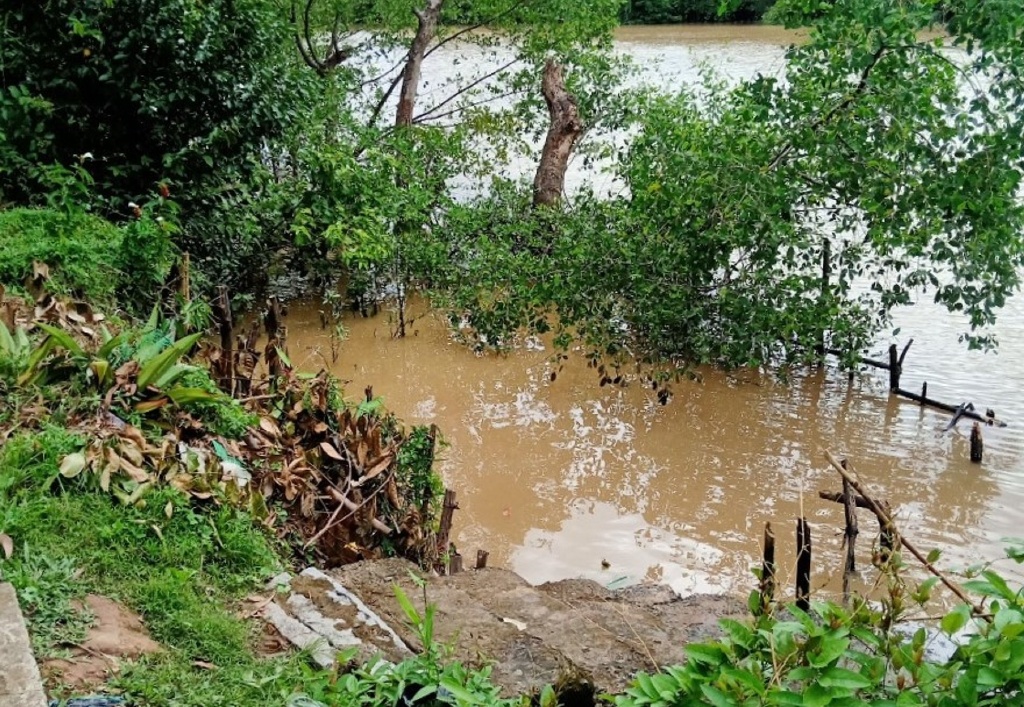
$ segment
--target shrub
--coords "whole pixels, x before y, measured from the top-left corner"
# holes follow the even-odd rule
[[[79,296],[98,302],[113,301],[119,276],[115,265],[119,261],[122,233],[117,227],[102,219],[85,213],[63,213],[47,209],[20,208],[0,212],[0,284],[19,287],[33,274],[33,261],[41,261],[50,267],[48,289],[60,294]]]

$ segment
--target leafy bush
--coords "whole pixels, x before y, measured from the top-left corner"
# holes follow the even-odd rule
[[[239,401],[223,393],[211,378],[207,369],[196,368],[183,376],[180,383],[184,387],[209,393],[211,399],[192,402],[185,406],[191,413],[203,421],[210,433],[232,439],[242,439],[248,428],[257,425],[259,421],[258,416],[245,410]]]
[[[98,302],[113,302],[119,278],[118,266],[123,233],[113,224],[86,213],[63,213],[46,209],[19,208],[0,212],[0,284],[18,287],[33,275],[33,261],[44,262],[50,269],[49,289],[59,294],[79,296]]]
[[[898,558],[885,569],[888,576],[888,595],[876,604],[856,599],[851,610],[828,602],[812,603],[810,613],[789,605],[784,613],[763,615],[752,624],[722,619],[723,640],[688,645],[686,665],[668,667],[654,675],[640,674],[624,694],[615,697],[616,707],[667,707],[671,705],[835,705],[928,705],[939,706],[1020,704],[1024,677],[1024,597],[995,572],[985,568],[977,578],[964,583],[964,588],[990,600],[983,615],[964,602],[943,617],[937,628],[957,646],[948,661],[926,653],[929,631],[922,625],[909,623],[905,606],[911,599],[924,607],[938,578],[931,578],[912,591],[905,585]],[[1008,548],[1007,555],[1018,562],[1024,558],[1019,548]]]
[[[0,100],[0,204],[37,205],[49,203],[60,188],[52,173],[78,171],[91,182],[88,192],[74,194],[77,204],[89,204],[116,222],[132,220],[131,200],[140,202],[159,187],[180,202],[183,227],[180,245],[193,255],[193,290],[202,291],[210,282],[227,283],[234,289],[259,285],[246,277],[264,271],[268,257],[287,236],[269,203],[270,172],[263,163],[264,156],[281,151],[275,142],[301,125],[324,81],[297,60],[286,7],[272,0],[165,0],[57,0],[45,3],[16,0],[0,4],[0,63],[4,71]],[[144,248],[132,247],[121,264],[131,289],[154,283],[134,268],[137,259],[166,265],[166,251],[150,252],[147,247],[160,242],[146,238]]]
[[[117,295],[124,295],[123,300],[141,307],[154,299],[174,260],[174,248],[169,236],[173,228],[168,222],[151,218],[147,214],[120,227],[98,217],[74,208],[60,211],[51,209],[18,208],[0,212],[0,284],[20,288],[33,274],[33,262],[45,263],[50,268],[46,288],[57,294],[79,297],[103,305],[113,304]]]

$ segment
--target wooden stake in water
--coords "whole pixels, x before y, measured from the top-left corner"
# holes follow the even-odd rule
[[[970,437],[970,461],[974,463],[981,463],[983,459],[983,442],[980,424],[976,421],[973,425]]]
[[[856,506],[855,493],[847,478],[842,478],[845,525],[845,532],[844,541],[846,545],[846,557],[843,575],[843,598],[844,604],[848,605],[850,596],[850,579],[856,573],[855,558],[855,545],[857,536],[859,532],[856,514]],[[847,463],[845,459],[840,462],[845,470]]]
[[[798,608],[805,611],[809,610],[811,551],[811,542],[809,526],[806,520],[804,512],[804,498],[803,479],[801,479],[799,499],[799,514],[796,537],[797,541],[796,604]]]
[[[763,564],[759,586],[760,600],[760,610],[762,614],[767,613],[774,598],[776,565],[775,564],[775,536],[770,522],[766,522],[764,532]]]

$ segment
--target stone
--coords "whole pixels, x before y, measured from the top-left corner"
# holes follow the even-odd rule
[[[14,588],[9,584],[0,584],[0,707],[46,707],[47,703],[38,668],[32,653],[28,632],[18,604]]]

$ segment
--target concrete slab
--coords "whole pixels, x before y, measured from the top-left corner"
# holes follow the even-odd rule
[[[0,584],[0,707],[46,707],[47,703],[38,668],[33,655],[26,626],[18,604],[14,588],[9,584]]]

